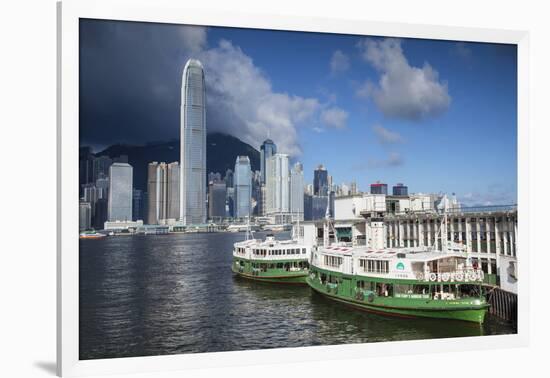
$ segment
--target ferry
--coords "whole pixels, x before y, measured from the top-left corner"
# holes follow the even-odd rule
[[[249,230],[253,231],[257,231],[261,228],[257,225],[237,224],[230,224],[226,229],[227,232],[248,232]]]
[[[298,239],[282,240],[276,240],[273,234],[268,234],[264,240],[258,239],[248,239],[249,232],[245,241],[234,243],[233,253],[232,270],[236,275],[253,280],[273,283],[294,284],[306,284],[306,279],[309,272],[309,260],[311,256],[312,246],[301,243]]]
[[[80,239],[97,239],[101,238],[106,237],[106,235],[102,233],[100,233],[96,231],[85,231],[79,234],[79,236]]]
[[[269,225],[269,224],[263,226],[263,230],[267,231],[276,232],[291,231],[292,229],[292,225],[290,224],[277,224]]]
[[[483,292],[484,272],[474,264],[462,245],[442,239],[441,250],[432,247],[396,248],[384,248],[383,220],[379,219],[367,220],[368,233],[371,237],[371,245],[359,246],[336,242],[330,245],[326,243],[312,253],[310,271],[307,278],[308,285],[315,291],[328,298],[360,310],[404,317],[421,317],[460,320],[482,324],[489,306]],[[447,235],[446,228],[441,235]]]

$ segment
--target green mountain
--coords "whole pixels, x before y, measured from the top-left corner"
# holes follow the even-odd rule
[[[124,155],[128,156],[128,163],[133,166],[134,188],[142,190],[146,190],[147,184],[147,169],[148,163],[155,161],[168,163],[180,160],[180,150],[179,139],[166,142],[158,142],[150,143],[141,146],[117,144],[108,147],[104,150],[95,154],[97,156],[106,155],[112,158]],[[207,173],[212,172],[220,172],[223,178],[227,169],[234,170],[235,161],[238,156],[248,156],[251,162],[252,171],[260,170],[260,153],[256,149],[233,136],[221,133],[212,133],[207,135]]]

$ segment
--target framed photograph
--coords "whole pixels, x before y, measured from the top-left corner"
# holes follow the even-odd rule
[[[205,11],[147,1],[78,2],[58,3],[58,374],[65,376],[143,372],[264,363],[353,358],[526,345],[528,331],[528,203],[526,187],[528,36],[526,32],[292,17]]]

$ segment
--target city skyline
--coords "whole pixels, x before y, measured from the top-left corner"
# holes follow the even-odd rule
[[[134,43],[127,38],[145,33],[151,36],[141,47],[158,63],[145,66],[150,69],[149,82],[139,81],[131,86],[149,85],[147,95],[140,99],[148,110],[161,106],[168,118],[154,120],[155,110],[146,119],[153,127],[128,126],[141,109],[123,107],[117,118],[122,129],[109,134],[110,142],[102,136],[101,125],[92,136],[87,125],[101,120],[94,111],[97,105],[90,97],[99,93],[90,81],[96,72],[84,63],[81,81],[90,91],[84,95],[81,122],[81,145],[103,146],[116,142],[140,143],[169,138],[173,130],[173,109],[167,110],[174,99],[172,69],[181,68],[185,58],[196,56],[205,64],[208,108],[207,130],[226,132],[260,149],[261,142],[269,137],[275,141],[281,153],[289,153],[292,162],[300,161],[304,167],[304,182],[313,183],[313,169],[320,164],[325,165],[336,184],[356,182],[361,190],[367,191],[370,184],[379,180],[390,185],[404,181],[413,192],[456,192],[463,203],[496,204],[515,203],[517,190],[516,111],[516,52],[513,46],[408,39],[403,40],[310,33],[292,33],[292,46],[308,46],[295,52],[292,59],[284,59],[289,32],[220,28],[209,28],[83,20],[81,25],[87,32],[83,38],[83,52],[90,65],[105,54],[135,58]],[[138,66],[118,78],[122,81],[133,79],[142,70]],[[119,70],[118,61],[113,67],[103,67],[110,76]],[[163,39],[153,50],[149,40]],[[122,42],[126,42],[119,54],[113,50]],[[253,94],[261,98],[261,102],[250,100]],[[273,47],[266,51],[266,40]],[[133,140],[127,139],[130,129]],[[241,85],[232,85],[236,79]]]

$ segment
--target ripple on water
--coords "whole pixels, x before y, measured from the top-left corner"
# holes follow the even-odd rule
[[[183,234],[116,237],[80,241],[80,359],[88,359],[289,347],[469,336],[510,333],[516,332],[511,326],[492,317],[482,326],[460,322],[424,319],[402,319],[356,311],[312,292],[308,287],[276,285],[254,282],[235,277],[230,269],[232,244],[243,239],[243,234],[219,233],[215,234]],[[281,233],[277,237],[286,238],[289,233]],[[266,234],[258,234],[262,239]]]

